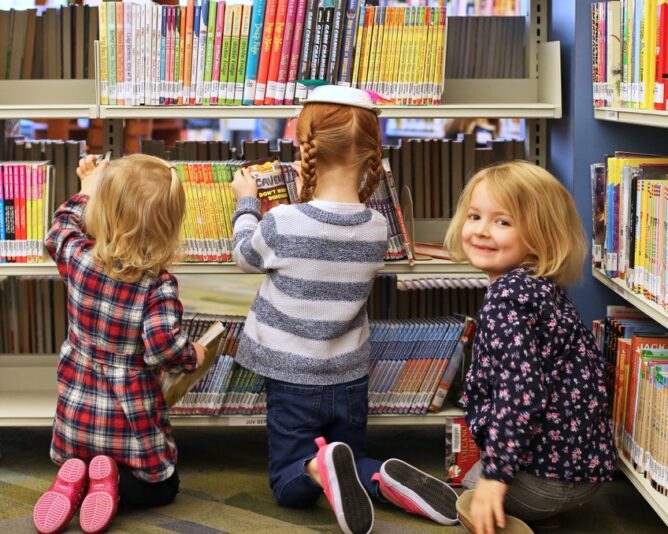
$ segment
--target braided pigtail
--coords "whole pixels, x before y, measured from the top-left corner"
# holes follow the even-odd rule
[[[384,171],[382,164],[380,148],[369,160],[366,171],[366,179],[359,193],[360,202],[366,202],[372,195],[379,183]]]
[[[300,197],[300,202],[307,202],[313,199],[317,183],[316,172],[316,149],[313,132],[309,130],[306,140],[301,144],[302,148],[301,173],[303,181]]]

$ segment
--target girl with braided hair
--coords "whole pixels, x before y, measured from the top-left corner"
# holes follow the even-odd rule
[[[374,105],[365,91],[337,86],[320,86],[311,93],[298,119],[297,132],[301,153],[301,203],[278,206],[261,216],[256,184],[245,169],[238,172],[231,187],[238,201],[234,217],[234,260],[243,271],[267,273],[247,318],[236,358],[241,365],[266,377],[270,486],[279,505],[300,508],[313,506],[324,491],[344,533],[361,534],[372,530],[374,514],[369,496],[379,501],[391,503],[444,524],[456,524],[455,492],[444,483],[395,458],[382,462],[364,455],[368,404],[369,330],[366,302],[376,274],[382,268],[388,233],[387,222],[380,213],[364,205],[381,178],[380,130]]]

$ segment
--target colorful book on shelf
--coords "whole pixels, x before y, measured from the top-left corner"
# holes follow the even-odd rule
[[[273,37],[279,0],[267,0],[265,8],[264,22],[257,74],[256,86],[254,100],[254,105],[263,105],[266,94],[270,61],[271,61]]]
[[[480,452],[473,439],[466,423],[464,417],[458,417],[450,416],[446,417],[445,458],[446,480],[450,486],[460,487],[465,476],[480,458]]]
[[[249,38],[243,96],[243,105],[252,105],[254,101],[257,81],[257,75],[259,64],[260,51],[262,46],[262,41],[264,21],[264,16],[266,5],[266,0],[254,0]]]
[[[455,377],[460,367],[463,360],[465,350],[470,342],[472,342],[476,326],[475,321],[471,318],[467,318],[464,328],[454,353],[451,358],[450,362],[445,370],[432,400],[429,410],[433,412],[438,412],[442,407],[453,383]]]
[[[174,406],[179,400],[185,396],[188,392],[212,367],[218,355],[220,341],[225,329],[221,322],[215,321],[209,328],[196,342],[207,347],[204,363],[191,372],[186,372],[182,370],[173,370],[165,371],[161,378],[161,384],[163,395],[169,408]]]
[[[287,186],[281,168],[281,163],[277,160],[262,160],[255,162],[249,162],[243,165],[250,173],[251,177],[255,179],[258,190],[258,198],[260,201],[260,210],[262,214],[281,204],[289,204],[289,196]]]

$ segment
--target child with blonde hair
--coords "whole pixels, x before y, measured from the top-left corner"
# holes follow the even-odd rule
[[[456,524],[455,492],[444,483],[399,460],[378,461],[364,455],[368,408],[369,330],[366,303],[376,273],[382,268],[389,230],[383,215],[364,205],[378,183],[382,173],[380,131],[374,105],[365,91],[337,86],[321,86],[312,92],[298,119],[297,132],[300,143],[302,188],[300,204],[278,206],[261,216],[255,182],[246,171],[238,171],[232,186],[237,202],[234,220],[234,259],[244,271],[267,273],[248,315],[236,358],[242,365],[266,377],[270,484],[278,504],[290,507],[311,507],[324,491],[343,531],[349,534],[367,533],[372,529],[374,514],[369,496],[383,502],[390,501],[413,513],[420,514],[443,524]]]
[[[177,451],[160,385],[160,369],[178,367],[190,372],[204,361],[205,348],[189,341],[181,326],[182,310],[176,279],[166,271],[179,247],[179,234],[185,211],[185,194],[175,169],[159,158],[137,154],[107,164],[90,155],[80,160],[77,172],[82,182],[81,191],[57,208],[45,245],[67,287],[68,335],[61,349],[58,370],[58,398],[50,453],[53,461],[61,466],[54,482],[35,504],[33,520],[38,532],[48,534],[64,530],[80,504],[80,526],[85,533],[99,533],[110,525],[119,503],[138,506],[153,506],[171,503],[178,492]]]
[[[587,248],[573,198],[554,176],[536,165],[516,160],[480,170],[466,185],[446,236],[446,245],[456,259],[465,259],[489,276],[490,284],[478,316],[473,348],[473,360],[465,384],[466,421],[481,452],[481,459],[463,483],[475,491],[461,496],[456,508],[464,525],[478,534],[493,534],[495,527],[513,526],[508,532],[524,532],[516,518],[530,522],[538,521],[580,505],[593,496],[602,481],[610,480],[616,463],[605,378],[605,362],[591,334],[561,287],[579,280]]]

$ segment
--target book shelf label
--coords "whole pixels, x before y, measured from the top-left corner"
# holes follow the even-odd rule
[[[618,111],[610,110],[605,110],[604,113],[604,117],[606,120],[617,121],[619,118],[619,113]]]

